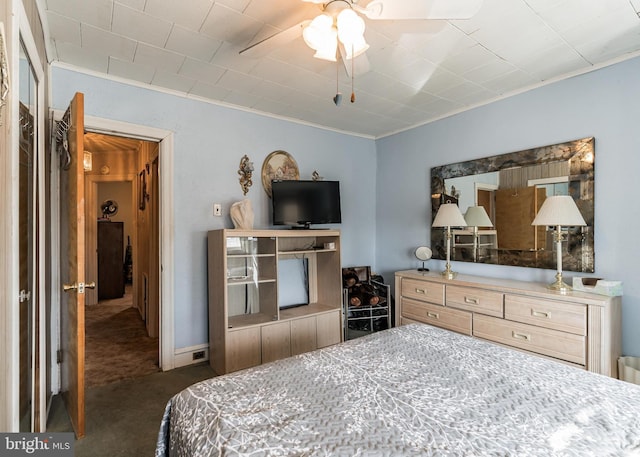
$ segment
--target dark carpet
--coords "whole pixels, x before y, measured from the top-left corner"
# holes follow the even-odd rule
[[[85,307],[85,382],[87,388],[99,386],[126,379],[132,379],[160,371],[159,364],[159,339],[148,337],[144,322],[137,309],[132,306],[131,291],[128,289],[123,298],[102,301],[95,305]]]
[[[83,439],[74,441],[74,457],[130,457],[153,456],[161,419],[167,402],[172,396],[195,382],[213,377],[214,373],[207,363],[185,367],[169,371],[156,373],[132,380],[124,380],[86,390],[86,434]],[[51,432],[72,432],[72,426],[60,396],[55,396],[51,406],[47,428]]]

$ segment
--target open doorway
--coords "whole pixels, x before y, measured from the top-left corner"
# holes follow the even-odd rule
[[[158,166],[159,142],[88,132],[85,136],[85,161],[86,265],[88,277],[97,277],[97,287],[86,296],[85,321],[86,346],[85,353],[86,387],[93,387],[124,379],[140,377],[160,370],[159,329],[160,303],[159,265]]]

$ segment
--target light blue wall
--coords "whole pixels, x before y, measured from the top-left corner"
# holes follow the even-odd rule
[[[394,271],[417,267],[419,262],[412,255],[416,246],[430,244],[430,167],[505,153],[587,137],[595,136],[595,233],[596,277],[624,281],[623,314],[623,353],[640,357],[640,243],[637,238],[640,225],[640,57],[619,64],[553,84],[377,141],[378,162],[377,195],[377,237],[376,266],[383,275],[391,277]],[[547,282],[553,279],[555,271],[454,262],[454,269],[462,273]],[[430,261],[428,266],[434,269],[443,269],[442,261]]]
[[[635,184],[640,164],[640,136],[636,134],[640,110],[640,57],[607,68],[544,87],[402,133],[375,141],[336,133],[118,83],[59,68],[53,68],[53,108],[64,110],[76,90],[85,94],[85,114],[175,131],[175,157],[174,161],[175,205],[176,349],[207,342],[207,320],[205,236],[207,230],[232,226],[229,217],[213,218],[212,203],[221,202],[228,213],[229,204],[242,198],[236,175],[240,158],[247,153],[258,170],[267,154],[276,149],[287,150],[297,160],[303,180],[316,170],[324,177],[341,181],[343,216],[343,265],[371,265],[390,282],[395,271],[419,266],[412,253],[417,245],[430,245],[430,167],[592,136],[596,137],[596,271],[595,276],[624,281],[623,316],[623,353],[640,357],[640,298],[638,242],[631,242],[640,223],[640,211]],[[455,262],[455,270],[465,273],[546,282],[551,282],[554,271]],[[254,206],[257,228],[269,227],[269,204],[258,178],[248,195]],[[431,269],[443,268],[440,261],[429,261]]]
[[[64,111],[75,92],[85,93],[85,115],[149,126],[174,132],[174,170],[162,170],[173,174],[174,181],[175,261],[175,347],[180,348],[208,342],[206,243],[206,232],[212,229],[233,227],[228,211],[231,204],[243,198],[237,172],[242,155],[247,154],[255,165],[254,182],[248,194],[255,212],[255,228],[270,228],[270,203],[261,185],[260,171],[264,158],[273,150],[286,150],[297,161],[302,179],[310,179],[314,170],[327,179],[339,180],[341,184],[343,222],[339,227],[342,232],[342,265],[373,265],[375,252],[375,187],[376,165],[375,141],[332,132],[119,83],[59,68],[52,68],[53,108]],[[213,203],[222,203],[225,217],[213,217]]]

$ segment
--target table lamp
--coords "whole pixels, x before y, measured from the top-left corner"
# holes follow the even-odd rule
[[[479,240],[478,227],[493,227],[493,224],[483,206],[470,206],[467,210],[464,216],[467,226],[473,228],[473,256],[475,262],[477,258]]]
[[[562,237],[561,226],[585,226],[586,224],[575,202],[571,196],[561,195],[548,197],[544,202],[533,221],[531,225],[555,226],[554,241],[556,244],[556,256],[557,268],[556,281],[546,287],[550,289],[565,293],[572,288],[562,281]]]
[[[440,206],[433,222],[432,227],[446,227],[446,262],[445,269],[441,274],[447,279],[453,279],[458,274],[451,270],[450,258],[451,236],[451,227],[464,227],[467,225],[464,218],[457,205],[452,203],[445,203]]]

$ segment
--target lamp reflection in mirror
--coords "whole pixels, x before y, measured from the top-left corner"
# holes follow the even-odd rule
[[[465,213],[464,217],[467,226],[473,228],[473,257],[475,262],[478,256],[479,238],[478,227],[493,227],[493,224],[486,211],[483,206],[470,206]]]
[[[441,204],[431,227],[442,227],[446,228],[446,262],[445,269],[441,274],[447,279],[453,279],[458,274],[451,270],[450,256],[451,246],[451,227],[465,227],[467,224],[457,205],[452,203]]]
[[[556,244],[556,256],[557,268],[556,281],[546,286],[550,289],[565,293],[572,288],[562,281],[562,226],[585,226],[586,224],[574,200],[571,196],[563,195],[547,197],[531,225],[555,226],[554,241]]]

